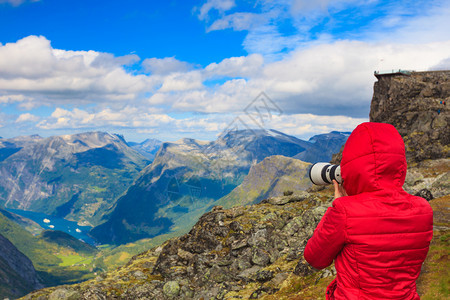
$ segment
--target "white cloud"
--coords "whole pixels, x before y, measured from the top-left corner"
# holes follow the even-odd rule
[[[450,39],[450,31],[447,29],[450,28],[450,1],[446,0],[442,1],[430,1],[416,9],[421,10],[419,14],[415,14],[413,18],[404,11],[396,11],[394,15],[380,20],[372,25],[369,30],[369,36],[373,39],[381,41],[389,41],[397,43],[414,43],[419,44],[443,41]],[[384,22],[391,17],[397,21],[394,25]]]
[[[38,123],[39,128],[48,130],[53,129],[77,129],[100,128],[132,128],[155,127],[163,126],[163,125],[174,121],[174,119],[164,114],[155,114],[136,107],[127,106],[119,110],[113,110],[109,108],[106,108],[98,112],[88,112],[88,111],[76,108],[70,111],[62,108],[56,108],[49,118],[47,118]]]
[[[161,92],[184,91],[187,91],[195,89],[201,89],[203,86],[201,73],[197,71],[192,71],[185,73],[177,73],[171,74],[165,77],[162,84],[161,88],[158,90]]]
[[[220,13],[222,13],[229,10],[235,6],[236,5],[234,0],[208,0],[206,3],[201,6],[198,10],[198,18],[201,20],[207,19],[208,15],[211,10],[215,10],[219,12]]]
[[[142,62],[142,65],[146,71],[151,73],[155,75],[166,75],[171,73],[180,72],[184,72],[188,71],[192,69],[192,65],[186,62],[180,61],[173,57],[167,57],[160,59],[156,58],[152,58],[146,59]]]
[[[161,138],[188,136],[211,139],[234,119],[232,114],[245,116],[243,109],[263,90],[284,111],[280,116],[276,116],[264,126],[304,138],[333,130],[348,131],[367,119],[375,78],[372,71],[383,69],[400,69],[426,70],[436,66],[449,64],[450,41],[424,44],[369,43],[365,42],[344,40],[337,42],[312,45],[308,48],[300,48],[286,55],[279,61],[265,61],[262,55],[256,54],[240,57],[227,58],[220,62],[211,64],[202,69],[159,75],[148,76],[147,80],[160,83],[159,88],[145,98],[126,105],[114,106],[110,104],[87,109],[74,108],[70,110],[57,107],[49,117],[41,116],[40,120],[30,114],[24,114],[13,120],[22,124],[38,122],[37,128],[44,130],[88,130],[101,128],[112,131],[128,130],[137,133],[153,134]],[[113,90],[115,85],[126,85],[118,98],[127,96],[126,82],[121,82],[123,74],[120,68],[115,68],[97,79],[97,86],[107,90],[103,94],[109,93],[108,86]],[[33,102],[21,94],[0,95],[2,105]],[[89,65],[95,61],[96,55],[88,53],[79,57]],[[187,117],[175,118],[169,116],[171,112],[187,113]],[[69,59],[74,56],[69,50],[61,53]],[[209,80],[218,81],[212,85],[208,84]],[[203,114],[191,116],[195,112]]]
[[[50,43],[45,37],[30,36],[13,43],[8,43],[0,47],[0,78],[4,79],[25,78],[38,78],[46,73],[51,72],[54,61]]]
[[[147,76],[127,74],[121,64],[136,62],[137,58],[133,56],[121,58],[93,51],[69,51],[52,49],[48,40],[42,37],[31,37],[14,43],[1,46],[0,65],[0,85],[8,83],[8,90],[1,89],[0,105],[16,105],[30,109],[37,103],[52,103],[57,107],[49,117],[31,112],[2,123],[12,126],[17,122],[25,126],[29,123],[38,122],[37,128],[47,131],[65,129],[87,130],[101,128],[108,130],[115,128],[144,132],[165,132],[173,136],[201,133],[207,135],[225,128],[228,114],[242,114],[245,107],[262,91],[266,92],[283,111],[283,115],[273,119],[270,126],[275,129],[299,136],[306,136],[333,130],[345,130],[367,118],[375,79],[372,71],[387,69],[411,69],[420,71],[447,65],[450,58],[450,41],[420,44],[376,43],[346,40],[329,43],[321,43],[299,48],[284,55],[277,61],[266,60],[261,54],[227,58],[217,63],[212,63],[204,68],[178,70],[167,74],[156,74]],[[24,60],[31,63],[35,59],[40,71],[20,65],[15,71],[9,64],[19,61],[10,47],[25,56]],[[174,112],[205,114],[175,119],[168,115]],[[96,105],[86,105],[81,109],[79,98]],[[74,109],[66,110],[64,103],[71,105]],[[152,91],[147,88],[144,83],[150,83]],[[169,59],[177,65],[179,61]],[[155,61],[158,65],[162,60]]]
[[[157,92],[147,99],[147,103],[151,105],[158,105],[169,104],[169,103],[171,99],[170,94],[163,93],[161,92]]]
[[[13,94],[9,95],[6,95],[0,96],[0,104],[8,105],[9,104],[16,104],[19,108],[27,110],[30,110],[37,107],[42,105],[35,98],[24,96],[26,95],[18,94]]]
[[[205,68],[204,73],[207,78],[216,77],[252,77],[257,76],[262,71],[262,67],[264,62],[263,56],[259,54],[253,54],[248,56],[234,57],[228,58],[223,60],[219,63],[212,63]]]
[[[288,52],[298,47],[305,39],[300,35],[286,36],[280,33],[276,27],[272,25],[264,25],[266,26],[261,26],[249,32],[244,40],[243,45],[246,50],[250,53],[259,53],[263,55],[268,59],[273,60],[277,60],[284,55],[283,52]]]
[[[0,96],[0,104],[5,104],[17,102],[22,102],[27,100],[28,98],[23,95],[18,94],[16,95],[6,95]]]
[[[17,123],[32,122],[38,122],[40,119],[40,117],[35,115],[33,115],[29,113],[26,113],[22,114],[17,118],[15,122]]]
[[[152,89],[158,82],[144,75],[134,75],[126,72],[122,65],[135,63],[139,59],[135,54],[122,57],[115,57],[109,54],[92,51],[68,51],[52,48],[49,40],[41,36],[30,36],[13,43],[8,43],[0,46],[0,91],[4,94],[21,94],[30,98],[40,97],[49,103],[65,101],[82,101],[86,102],[119,101],[136,99],[139,94]]]
[[[329,2],[329,0],[318,0],[314,1],[302,0],[293,0],[292,3],[292,10],[295,12],[300,12],[305,13],[315,9],[326,10],[328,6]]]
[[[112,67],[127,66],[132,65],[140,61],[140,59],[137,55],[133,54],[117,57],[109,53],[99,53],[92,62],[90,66],[97,67]],[[59,55],[62,56],[68,53],[71,53],[68,51],[57,51],[61,54]],[[55,53],[57,53],[56,50]]]
[[[18,6],[28,1],[26,0],[0,0],[0,4],[3,3],[7,3],[12,5],[13,6]],[[39,0],[31,0],[28,2],[37,2],[41,0]]]
[[[60,108],[56,108],[50,117],[40,121],[36,127],[46,130],[75,130],[73,131],[99,129],[111,131],[132,132],[143,134],[157,134],[166,140],[169,139],[178,139],[185,134],[198,139],[212,139],[217,133],[225,128],[233,116],[228,114],[193,116],[180,118],[176,119],[166,114],[160,113],[152,113],[135,107],[127,106],[120,110],[114,110],[107,108],[98,112],[89,112],[85,110],[76,109],[70,110]],[[29,113],[20,117],[20,122],[31,121],[32,117]],[[34,123],[38,119],[33,119]]]
[[[203,70],[165,77],[167,84],[148,100],[155,105],[169,105],[176,111],[211,113],[239,112],[263,90],[288,114],[311,113],[319,115],[346,115],[354,117],[363,117],[368,115],[375,78],[373,74],[374,70],[395,69],[408,69],[420,71],[427,70],[450,57],[450,41],[420,45],[410,44],[392,44],[370,43],[344,40],[335,43],[314,45],[309,48],[301,48],[286,55],[281,61],[265,62],[261,55],[253,55],[226,59],[219,63],[210,64]],[[222,77],[224,81],[213,86],[201,86],[201,81]]]
[[[244,13],[240,12],[225,16],[222,18],[215,21],[208,27],[207,32],[211,31],[220,30],[231,28],[236,31],[249,30],[254,27],[258,25],[264,24],[265,18],[263,15],[252,13]]]
[[[78,109],[68,110],[60,108],[55,109],[50,117],[40,121],[37,126],[38,128],[49,131],[54,130],[72,130],[76,131],[83,130],[100,130],[127,132],[133,135],[137,133],[141,135],[149,134],[156,135],[166,140],[171,139],[178,139],[183,135],[188,133],[191,137],[209,139],[214,137],[217,132],[225,128],[230,117],[229,115],[222,115],[198,117],[188,117],[176,119],[166,114],[157,113],[153,113],[129,106],[119,110],[114,110],[107,108],[98,112],[90,112]],[[20,118],[23,123],[32,117],[28,115]]]
[[[450,55],[448,58],[444,59],[438,63],[434,66],[431,67],[430,70],[450,70]]]
[[[302,0],[293,0],[289,2],[291,12],[295,15],[311,15],[312,12],[316,12],[318,14],[328,15],[330,11],[340,11],[347,7],[352,6],[362,7],[371,4],[375,4],[379,0],[367,0],[363,1],[359,0],[318,0],[314,1]]]
[[[317,114],[338,114],[358,116],[367,115],[372,93],[374,78],[373,71],[383,69],[399,69],[426,70],[448,56],[450,52],[450,42],[436,43],[423,45],[403,44],[378,44],[350,41],[343,41],[330,44],[319,45],[306,49],[300,49],[281,61],[272,63],[266,66],[264,76],[248,83],[264,88],[270,96],[279,101],[281,106],[293,113],[302,113],[311,112]]]
[[[195,90],[167,95],[166,97],[173,100],[166,100],[171,103],[174,110],[186,112],[191,111],[205,113],[218,113],[241,112],[244,108],[247,102],[255,97],[254,90],[247,86],[247,81],[244,79],[230,79],[220,85],[215,86],[211,88],[206,88],[199,90]]]
[[[310,114],[295,114],[289,115],[273,116],[273,119],[268,123],[268,127],[273,128],[279,131],[306,139],[314,135],[326,133],[333,131],[341,131],[346,132],[351,131],[358,125],[369,120],[366,118],[354,118],[346,116],[321,116]]]
[[[238,31],[247,31],[243,46],[248,53],[260,53],[273,60],[280,59],[282,54],[311,43],[324,40],[335,41],[339,39],[355,39],[365,41],[388,41],[396,43],[427,43],[447,40],[450,34],[447,29],[450,25],[450,0],[410,1],[392,1],[382,2],[375,0],[360,1],[354,0],[320,0],[316,1],[300,0],[260,0],[255,3],[253,9],[249,10],[248,6],[241,3],[234,7],[233,11],[223,10],[218,14],[209,14],[210,18],[199,18],[207,23],[207,31],[230,29]]]

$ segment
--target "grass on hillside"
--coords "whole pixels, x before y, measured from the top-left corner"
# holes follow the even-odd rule
[[[434,224],[435,228],[433,238],[431,242],[430,249],[422,269],[421,274],[417,282],[418,292],[422,300],[449,299],[450,295],[449,289],[450,285],[450,270],[449,266],[450,240],[450,220],[449,216],[450,204],[450,195],[437,199],[431,200],[430,203],[434,212]]]
[[[58,265],[63,267],[70,266],[83,266],[90,265],[92,262],[94,257],[93,256],[89,257],[86,257],[75,254],[71,254],[67,255],[58,255],[58,257],[63,261]]]

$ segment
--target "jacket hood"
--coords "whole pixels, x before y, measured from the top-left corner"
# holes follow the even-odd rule
[[[348,195],[354,195],[366,192],[394,189],[395,190],[401,189],[404,183],[407,168],[404,143],[402,138],[396,129],[391,124],[367,122],[363,123],[356,127],[349,137],[344,147],[341,163],[341,173],[343,180],[343,185]]]

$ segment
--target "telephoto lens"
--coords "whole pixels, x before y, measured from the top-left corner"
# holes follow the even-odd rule
[[[309,176],[312,183],[316,185],[325,185],[332,184],[332,180],[336,180],[338,183],[342,183],[342,179],[341,175],[340,166],[338,165],[333,165],[329,163],[324,163],[320,162],[312,165],[309,171]]]

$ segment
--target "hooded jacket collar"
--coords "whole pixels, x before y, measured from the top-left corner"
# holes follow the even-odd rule
[[[344,148],[341,163],[341,171],[344,187],[348,195],[354,195],[367,192],[372,192],[380,190],[397,190],[402,188],[405,179],[407,166],[406,162],[404,142],[397,130],[391,124],[367,122],[358,125],[349,137]]]

